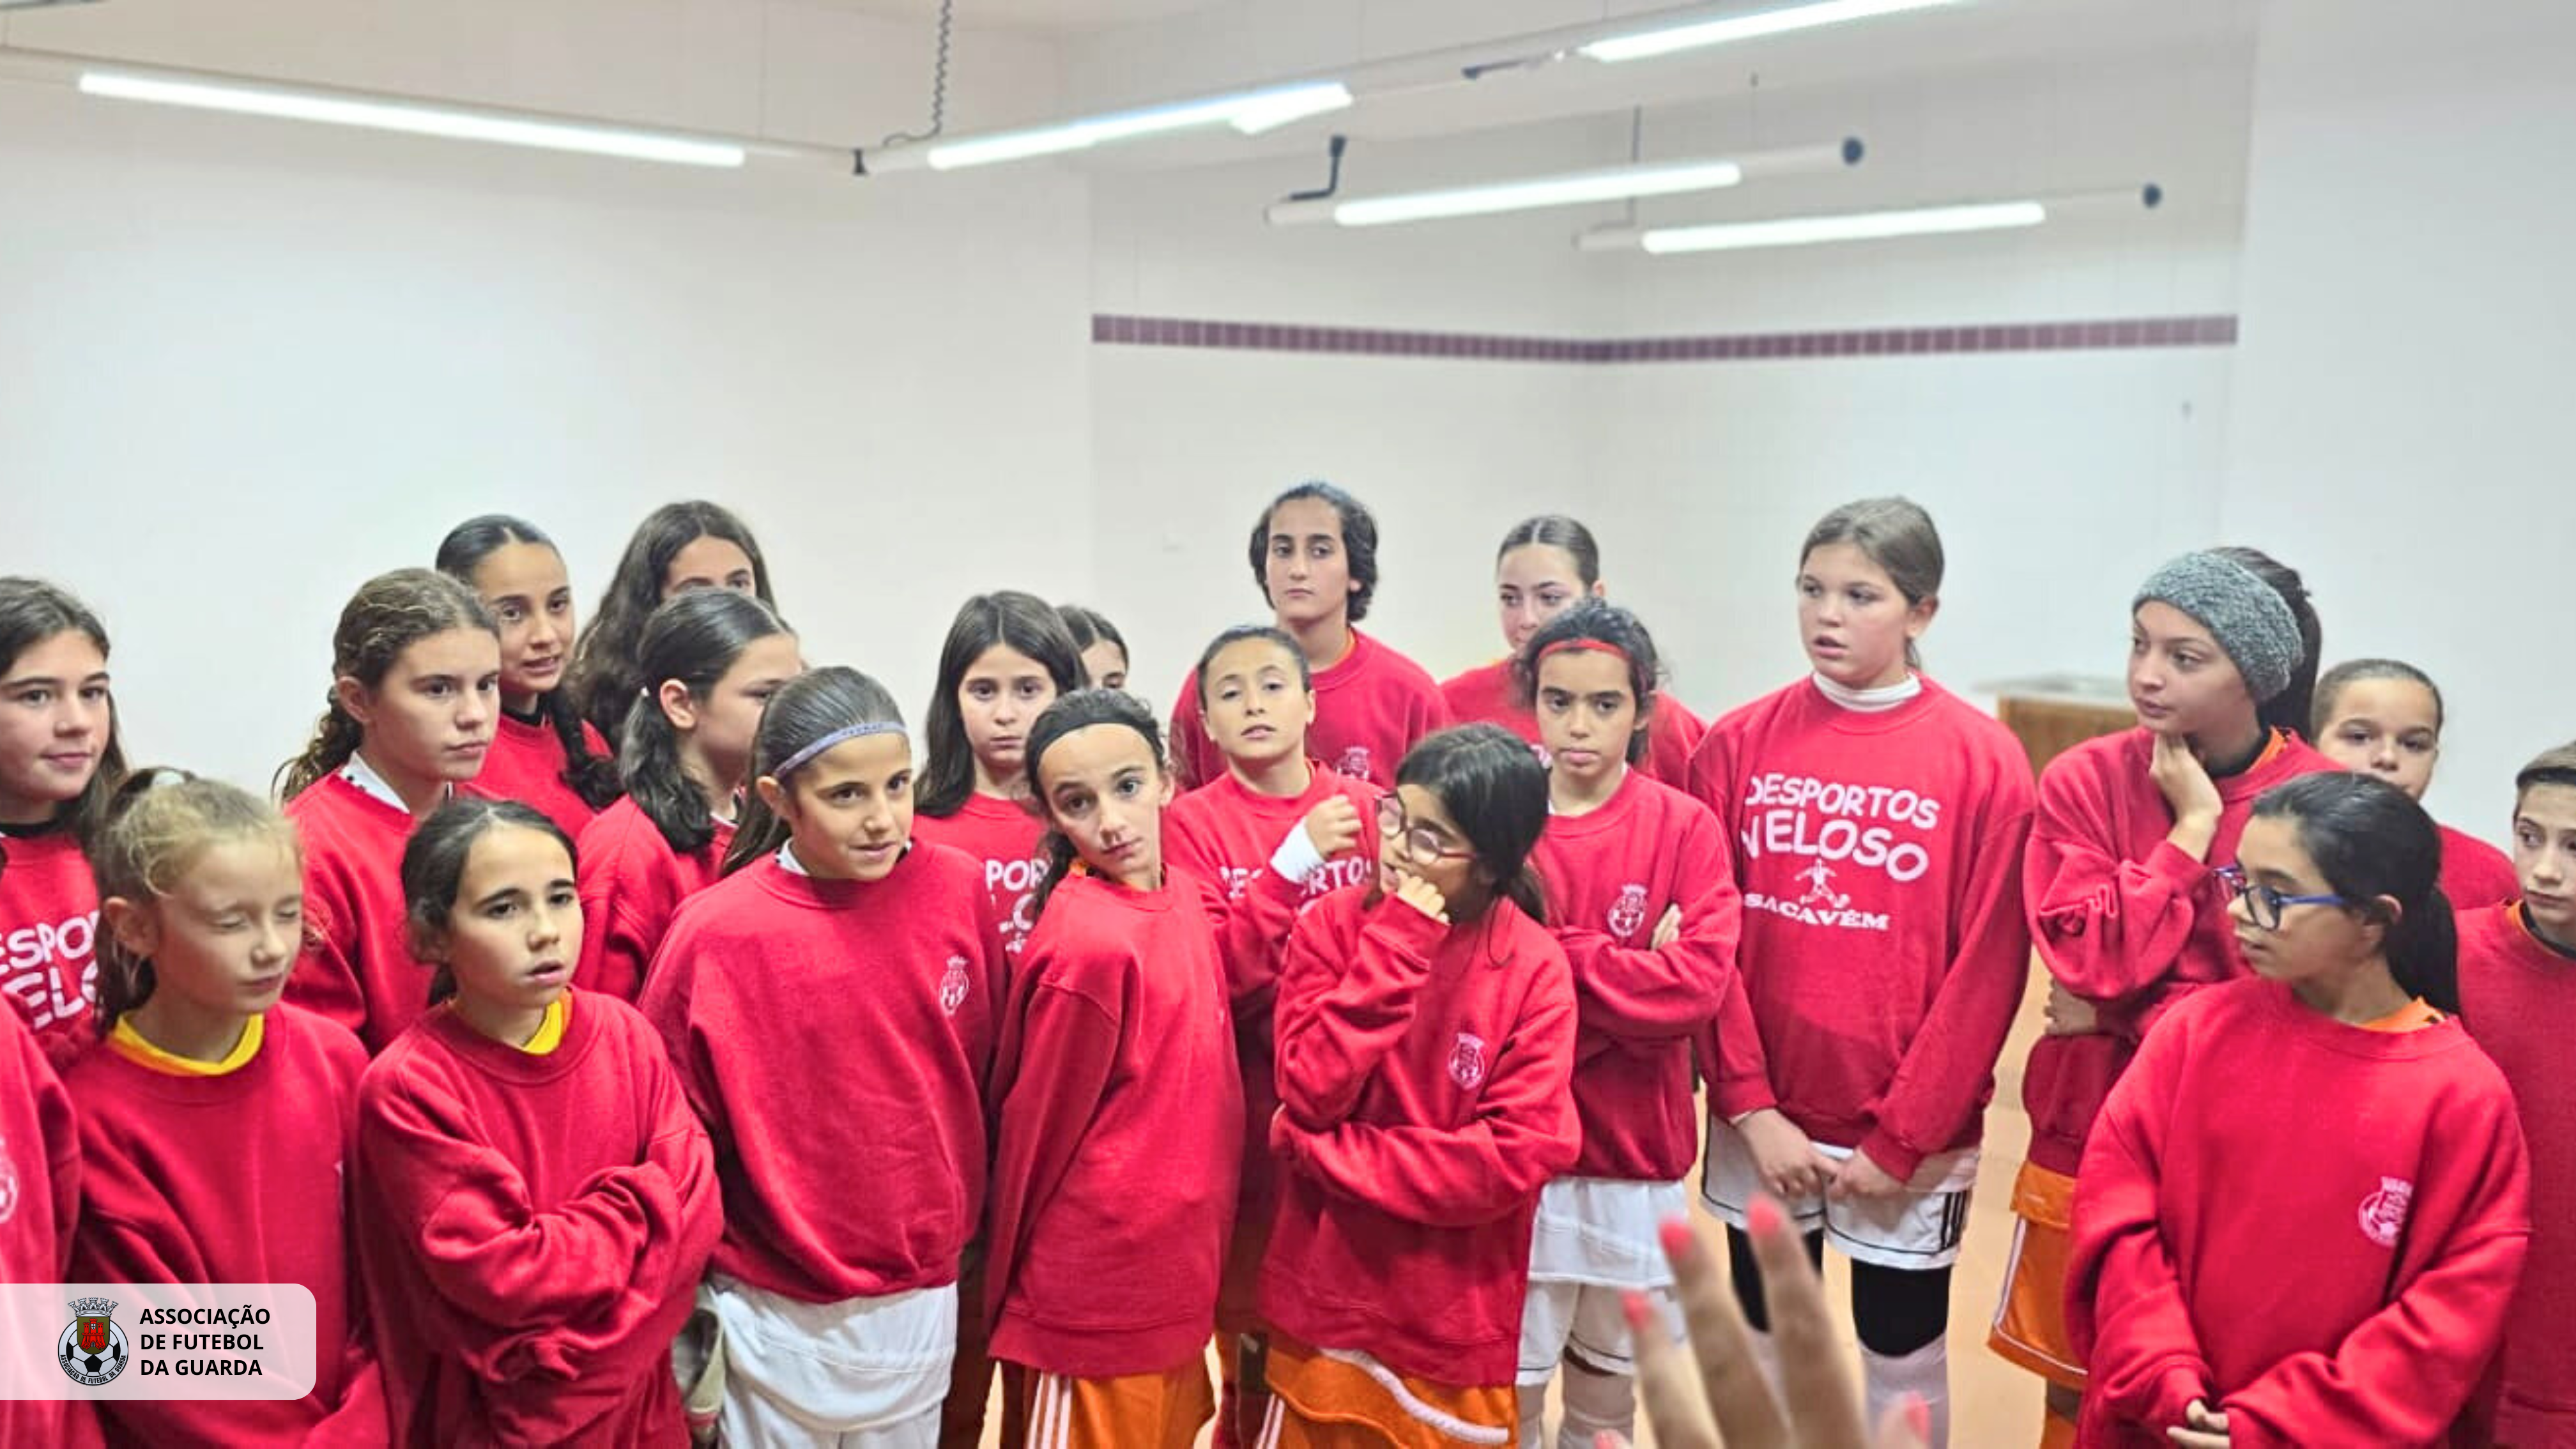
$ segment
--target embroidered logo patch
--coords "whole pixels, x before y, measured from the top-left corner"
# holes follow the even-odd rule
[[[970,984],[965,957],[952,955],[948,960],[942,977],[938,999],[944,1013],[953,1016],[959,1011],[969,995]]]
[[[1454,1082],[1463,1090],[1474,1090],[1482,1083],[1486,1076],[1485,1044],[1482,1038],[1471,1033],[1459,1032],[1456,1037],[1449,1060],[1448,1071]]]
[[[1334,767],[1339,774],[1362,781],[1371,781],[1371,757],[1369,749],[1364,746],[1351,746],[1344,751]]]
[[[1634,937],[1645,924],[1647,913],[1646,889],[1641,884],[1629,884],[1622,887],[1618,898],[1608,910],[1607,921],[1611,934],[1623,941]]]
[[[2378,1189],[2363,1200],[2358,1215],[2360,1229],[2373,1243],[2385,1248],[2394,1248],[2405,1226],[2411,1202],[2412,1184],[2402,1179],[2382,1177]]]

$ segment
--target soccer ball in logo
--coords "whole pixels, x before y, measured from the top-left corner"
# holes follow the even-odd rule
[[[1450,1076],[1460,1088],[1472,1091],[1485,1080],[1486,1070],[1483,1038],[1471,1033],[1459,1032],[1455,1039],[1448,1066]]]
[[[1619,897],[1610,907],[1607,916],[1607,923],[1613,936],[1623,941],[1632,939],[1645,924],[1647,910],[1646,891],[1642,885],[1630,884],[1622,887]]]
[[[127,1363],[126,1337],[111,1317],[117,1304],[108,1300],[86,1298],[70,1301],[75,1317],[58,1340],[58,1361],[68,1376],[76,1382],[93,1388],[104,1384],[120,1375]]]

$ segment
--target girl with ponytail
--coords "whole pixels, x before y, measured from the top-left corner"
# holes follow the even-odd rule
[[[2532,1232],[2529,1165],[2510,1087],[2458,1020],[2456,939],[2450,908],[2439,888],[2439,834],[2430,817],[2394,785],[2336,772],[2300,777],[2263,794],[2219,878],[2237,944],[2255,974],[2192,994],[2164,1016],[2109,1097],[2083,1157],[2073,1204],[2068,1326],[2091,1374],[2080,1430],[2083,1443],[2125,1446],[2448,1442],[2497,1350]],[[2297,1292],[2249,1265],[2299,1263]]]
[[[473,589],[495,622],[501,643],[501,714],[491,750],[467,793],[531,804],[573,836],[619,795],[619,781],[609,745],[600,733],[583,721],[563,683],[575,633],[573,594],[561,555],[547,535],[522,519],[486,514],[456,526],[439,545],[434,567]]]
[[[797,639],[764,603],[731,590],[705,589],[679,595],[657,609],[645,625],[638,653],[644,696],[627,716],[618,765],[625,794],[581,831],[581,896],[587,926],[577,978],[581,987],[633,1002],[641,993],[645,972],[681,902],[718,880],[731,844],[763,707],[802,668]]]

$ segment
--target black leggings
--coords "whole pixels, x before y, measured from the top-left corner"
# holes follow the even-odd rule
[[[1852,1310],[1857,1335],[1864,1348],[1886,1357],[1902,1357],[1937,1341],[1947,1329],[1952,1268],[1917,1270],[1896,1269],[1854,1260],[1852,1264]],[[1733,1289],[1748,1324],[1759,1332],[1770,1331],[1760,1272],[1749,1237],[1730,1226],[1726,1232]],[[1805,1235],[1806,1253],[1821,1271],[1824,1235],[1819,1231]]]

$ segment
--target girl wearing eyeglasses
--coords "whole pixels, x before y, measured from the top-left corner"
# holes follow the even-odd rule
[[[1474,724],[1434,734],[1408,753],[1376,815],[1381,844],[1377,886],[1329,894],[1308,911],[1291,939],[1277,991],[1277,1081],[1282,1107],[1269,1128],[1283,1183],[1258,1303],[1273,1332],[1267,1368],[1273,1400],[1260,1445],[1511,1444],[1519,1421],[1515,1384],[1534,1218],[1544,1184],[1575,1164],[1581,1135],[1570,1089],[1577,1013],[1567,958],[1546,928],[1539,884],[1526,865],[1548,821],[1548,779],[1526,744],[1498,725]]]
[[[2262,795],[2214,886],[2253,977],[2214,986],[2171,1008],[2110,1095],[2084,1153],[2074,1204],[2068,1309],[2075,1347],[2091,1368],[2078,1443],[2188,1449],[2300,1444],[2446,1443],[2496,1349],[2530,1238],[2528,1159],[2508,1084],[2458,1022],[2457,952],[2451,908],[2438,887],[2439,837],[2432,820],[2398,788],[2360,775],[2308,775]],[[2293,1290],[2263,1265],[2297,1264]]]
[[[2012,1199],[2019,1223],[1989,1347],[2048,1381],[2042,1445],[2072,1443],[2087,1376],[2065,1325],[2067,1221],[2085,1141],[2100,1107],[2156,1019],[2187,992],[2245,974],[2213,867],[2232,861],[2255,800],[2268,788],[2337,766],[2301,740],[2317,666],[2320,626],[2297,572],[2250,548],[2187,553],[2156,571],[2134,595],[2127,681],[2139,728],[2085,742],[2052,760],[2039,781],[2038,807],[2023,871],[2024,904],[2041,961],[2052,977],[2045,1036],[2032,1048],[2022,1086],[2033,1138]]]

